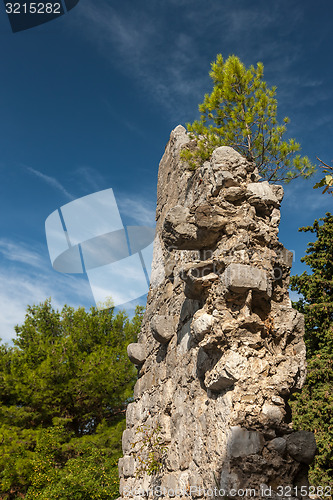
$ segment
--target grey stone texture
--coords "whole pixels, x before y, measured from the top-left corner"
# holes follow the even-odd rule
[[[299,431],[292,434],[287,437],[287,450],[290,455],[296,460],[305,464],[309,464],[313,461],[317,448],[314,436],[311,432],[305,431]]]
[[[218,147],[208,161],[195,171],[189,170],[180,157],[182,147],[196,147],[181,125],[172,132],[159,168],[156,217],[157,223],[151,286],[138,343],[129,347],[130,358],[139,368],[133,403],[129,404],[126,415],[127,427],[123,436],[123,457],[120,462],[121,498],[212,498],[199,489],[224,488],[227,492],[233,488],[272,488],[272,498],[278,498],[274,492],[278,486],[307,485],[307,468],[315,454],[315,442],[312,433],[293,432],[287,405],[289,395],[302,387],[306,374],[303,316],[291,307],[288,291],[289,276],[293,255],[278,241],[279,209],[283,196],[283,188],[261,181],[255,166],[229,147]],[[159,436],[168,449],[161,470],[155,475],[137,475],[138,453],[147,461],[149,449],[139,449],[137,428],[146,425],[150,430],[160,426]],[[140,489],[151,489],[165,487],[161,495],[130,494]],[[172,488],[178,490],[175,496],[170,495]],[[265,498],[259,492],[255,498]]]
[[[127,353],[129,358],[131,362],[137,365],[139,365],[143,364],[146,358],[146,350],[144,345],[137,343],[132,343],[127,346]]]

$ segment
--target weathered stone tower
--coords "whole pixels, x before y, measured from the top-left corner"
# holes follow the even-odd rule
[[[142,328],[137,344],[128,346],[129,357],[139,367],[139,377],[135,387],[134,400],[127,408],[127,428],[123,435],[123,457],[119,463],[122,499],[167,498],[213,498],[254,496],[258,498],[290,498],[299,496],[299,488],[307,486],[307,469],[314,456],[316,448],[313,435],[308,432],[293,432],[290,423],[290,413],[287,401],[291,392],[302,387],[306,374],[303,317],[292,308],[288,293],[289,274],[293,256],[278,240],[279,208],[283,195],[283,187],[260,181],[256,168],[228,146],[215,149],[210,161],[194,172],[185,168],[179,156],[182,146],[195,147],[182,126],[178,126],[172,133],[160,166],[158,180],[157,221],[152,281]],[[149,464],[149,447],[143,433],[136,430],[143,426],[148,433],[155,429],[167,449],[163,463],[155,475],[142,474],[142,464]]]

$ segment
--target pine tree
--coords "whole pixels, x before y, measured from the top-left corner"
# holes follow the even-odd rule
[[[325,217],[314,222],[313,226],[301,227],[300,231],[315,233],[317,240],[313,243],[309,243],[305,256],[300,260],[310,266],[312,273],[304,272],[291,278],[291,288],[303,296],[294,305],[299,311],[305,315],[305,340],[307,349],[308,371],[306,382],[301,392],[295,395],[291,404],[293,412],[293,421],[296,427],[315,432],[318,449],[318,453],[310,472],[310,481],[315,485],[329,485],[333,487],[333,328],[333,216],[328,212]]]
[[[183,159],[187,161],[192,169],[197,168],[204,161],[208,159],[215,148],[221,146],[230,146],[251,161],[256,163],[263,178],[270,181],[283,181],[287,182],[299,176],[308,177],[313,173],[315,168],[307,157],[302,157],[297,153],[300,149],[300,145],[293,139],[286,141],[282,140],[289,119],[284,117],[283,124],[279,125],[276,117],[277,113],[276,87],[268,88],[266,83],[263,79],[263,64],[259,62],[256,68],[252,66],[247,70],[238,57],[232,55],[225,61],[220,53],[213,64],[210,74],[214,84],[213,93],[205,95],[203,103],[198,106],[202,117],[187,126],[188,130],[193,138],[197,140],[196,147],[185,147],[182,153]]]
[[[99,310],[92,308],[88,311],[65,306],[59,311],[52,309],[50,299],[41,304],[28,307],[24,323],[16,327],[17,337],[13,341],[14,347],[0,345],[0,498],[11,500],[18,498],[45,499],[73,498],[88,499],[110,499],[118,497],[117,460],[121,455],[121,434],[125,427],[125,407],[131,397],[137,374],[136,370],[128,358],[126,350],[128,343],[135,341],[141,324],[142,308],[138,308],[131,322],[123,311],[115,314],[113,308]]]

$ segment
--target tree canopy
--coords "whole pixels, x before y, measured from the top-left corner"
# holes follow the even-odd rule
[[[317,485],[329,485],[333,487],[333,346],[333,216],[328,212],[325,217],[315,221],[313,226],[303,227],[299,230],[316,234],[316,241],[308,244],[306,255],[300,260],[306,263],[311,269],[312,273],[304,272],[291,278],[291,288],[301,294],[301,298],[292,305],[305,315],[305,340],[307,349],[308,371],[306,382],[301,392],[295,395],[291,404],[293,412],[293,421],[296,427],[315,432],[318,449],[318,453],[310,471],[310,483]]]
[[[279,124],[277,118],[277,112],[276,87],[268,88],[266,83],[263,79],[264,68],[262,63],[258,62],[257,67],[251,66],[247,69],[237,56],[233,55],[224,61],[222,55],[218,53],[216,61],[212,63],[210,75],[214,84],[211,94],[205,94],[203,103],[199,105],[200,119],[195,121],[191,124],[187,124],[187,128],[193,138],[197,140],[196,148],[185,146],[181,156],[194,169],[210,157],[214,149],[220,146],[229,146],[233,148],[250,161],[255,162],[262,177],[270,181],[283,181],[287,182],[299,176],[308,177],[314,172],[315,168],[307,157],[299,155],[300,145],[293,138],[287,141],[282,139],[287,129],[288,118],[284,118],[283,123]]]
[[[24,323],[16,328],[17,337],[13,340],[14,346],[0,345],[0,498],[9,499],[21,498],[42,499],[112,499],[118,496],[117,460],[121,454],[121,435],[124,428],[124,413],[127,401],[131,398],[136,372],[126,353],[128,343],[135,341],[141,322],[142,311],[139,307],[131,322],[123,311],[115,314],[113,308],[102,310],[91,308],[88,312],[83,308],[75,309],[65,305],[60,312],[53,309],[49,299],[41,304],[28,307]]]

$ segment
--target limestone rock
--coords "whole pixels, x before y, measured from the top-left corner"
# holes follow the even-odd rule
[[[205,382],[206,387],[212,391],[220,391],[231,386],[239,379],[246,368],[246,358],[243,357],[236,352],[230,350],[215,366],[211,371],[206,373]]]
[[[225,286],[230,289],[237,292],[244,292],[250,289],[262,292],[266,292],[270,297],[271,293],[271,287],[267,277],[266,273],[258,268],[252,266],[234,263],[236,264],[230,264],[225,271],[222,279],[224,279]]]
[[[227,146],[223,146],[216,148],[213,152],[211,159],[212,164],[221,166],[222,165],[226,166],[230,164],[231,163],[239,163],[243,161],[243,157],[237,152],[232,148]]]
[[[283,455],[284,451],[285,453],[287,443],[285,439],[281,437],[279,438],[275,438],[273,439],[268,443],[267,448],[271,450],[274,450],[280,454]]]
[[[155,315],[152,320],[151,326],[153,335],[156,340],[162,344],[167,344],[175,333],[176,329],[175,318],[170,316],[160,315]]]
[[[139,365],[143,364],[146,358],[146,351],[145,347],[141,344],[137,343],[132,343],[127,346],[127,353],[129,358],[131,362],[137,365]]]
[[[313,433],[308,431],[299,431],[293,433],[286,438],[287,442],[287,450],[290,455],[297,461],[302,463],[309,464],[313,461],[317,448],[315,439]]]
[[[220,191],[221,191],[222,187],[238,187],[239,183],[229,171],[225,170],[216,170],[214,174],[214,183],[211,191],[213,196],[217,196]]]
[[[220,230],[228,224],[228,220],[224,215],[222,210],[213,209],[213,206],[206,204],[208,205],[202,205],[197,208],[195,214],[195,222],[197,227],[215,231]]]
[[[200,342],[206,334],[210,332],[211,329],[214,322],[214,320],[213,316],[206,313],[201,313],[201,311],[197,313],[196,314],[191,324],[191,331],[193,336],[197,342]]]
[[[135,461],[133,457],[129,456],[124,456],[122,459],[122,472],[125,477],[132,476],[134,476],[135,472]]]
[[[156,232],[151,283],[138,343],[128,346],[129,357],[138,367],[138,378],[134,390],[134,401],[128,405],[123,443],[124,456],[119,465],[121,499],[127,500],[126,489],[152,488],[157,484],[170,489],[162,497],[180,499],[181,495],[171,496],[172,489],[202,485],[213,490],[217,484],[226,489],[262,488],[256,497],[260,500],[269,497],[263,491],[271,489],[270,498],[279,498],[275,486],[306,484],[307,466],[314,457],[316,447],[313,434],[305,432],[293,432],[289,420],[287,401],[293,391],[301,389],[306,375],[306,364],[303,317],[291,307],[288,291],[289,276],[293,255],[278,241],[279,209],[283,196],[283,187],[261,181],[255,164],[248,161],[230,147],[220,147],[195,171],[190,171],[180,157],[181,148],[196,149],[197,141],[189,137],[181,125],[172,132],[160,164],[157,189]],[[142,426],[155,434],[158,442],[167,447],[158,476],[135,475]],[[205,498],[203,494],[193,492],[192,498]],[[142,452],[148,456],[152,450],[146,449]]]
[[[280,407],[273,404],[265,403],[262,408],[262,412],[266,419],[269,426],[275,426],[280,424],[284,416],[284,414],[281,408]]]
[[[266,181],[258,183],[252,183],[248,184],[247,188],[249,192],[253,195],[253,200],[263,201],[269,204],[271,204],[276,206],[280,203],[274,192],[270,184]]]
[[[239,426],[232,426],[231,429],[231,435],[228,443],[230,451],[230,455],[234,458],[246,456],[255,454],[260,452],[263,447],[264,440],[262,435],[256,431],[250,431]]]

